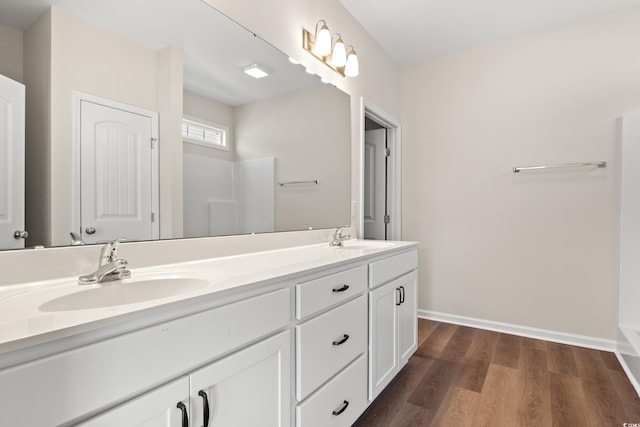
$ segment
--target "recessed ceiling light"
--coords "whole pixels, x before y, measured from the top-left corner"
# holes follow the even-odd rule
[[[264,66],[257,64],[253,64],[244,68],[244,72],[250,76],[257,79],[265,77],[269,75],[269,73],[265,68]]]
[[[290,63],[297,65],[301,63],[295,59],[291,57],[288,58],[288,59]]]

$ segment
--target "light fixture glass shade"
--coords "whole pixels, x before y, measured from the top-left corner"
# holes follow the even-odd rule
[[[359,72],[359,65],[357,55],[354,49],[352,47],[348,56],[347,56],[345,68],[344,70],[345,76],[350,77],[354,77],[358,76]]]
[[[329,30],[324,21],[320,21],[318,24],[322,23],[322,25],[316,33],[313,49],[313,52],[317,55],[322,57],[331,54],[331,35]]]
[[[347,62],[346,49],[343,41],[338,34],[338,38],[333,47],[331,59],[332,66],[339,67],[345,66]]]

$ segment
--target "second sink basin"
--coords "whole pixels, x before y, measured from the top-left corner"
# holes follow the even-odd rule
[[[201,278],[179,277],[161,277],[138,280],[134,279],[127,279],[123,281],[118,281],[87,287],[87,289],[81,289],[76,292],[47,301],[40,306],[40,310],[45,312],[66,311],[110,307],[136,303],[174,296],[198,290],[209,286],[209,281]]]

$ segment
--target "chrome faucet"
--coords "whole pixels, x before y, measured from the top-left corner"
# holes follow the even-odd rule
[[[346,227],[350,227],[348,226],[343,226],[336,228],[336,229],[334,233],[332,241],[330,242],[330,246],[337,246],[342,247],[344,242],[345,241],[350,239],[352,237],[348,234],[343,234],[343,229]]]
[[[115,241],[109,242],[104,245],[101,251],[98,268],[95,272],[85,275],[79,277],[78,281],[79,285],[94,284],[110,281],[125,279],[131,277],[131,272],[126,269],[128,263],[125,259],[119,258],[117,253],[119,242],[124,239],[120,239]]]

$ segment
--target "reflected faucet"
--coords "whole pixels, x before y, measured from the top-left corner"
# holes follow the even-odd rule
[[[118,243],[125,239],[118,239],[118,240],[106,243],[103,247],[101,251],[98,268],[95,272],[85,275],[79,277],[78,281],[79,285],[94,284],[110,281],[125,279],[131,277],[131,272],[125,268],[129,265],[126,260],[118,257]]]
[[[337,246],[342,247],[344,242],[345,241],[351,239],[351,236],[348,234],[343,234],[343,229],[350,226],[346,225],[336,228],[336,229],[334,233],[332,241],[330,241],[330,246]]]
[[[71,246],[74,246],[85,245],[85,243],[80,235],[74,232],[70,232],[71,240]]]

